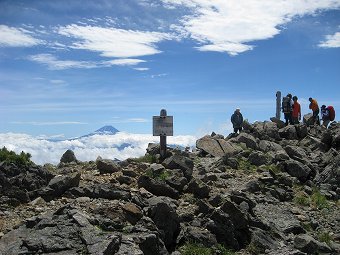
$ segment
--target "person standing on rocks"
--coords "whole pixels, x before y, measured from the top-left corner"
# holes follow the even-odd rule
[[[286,127],[289,124],[293,124],[292,118],[293,104],[292,95],[288,93],[286,97],[283,97],[282,104],[282,110],[284,114],[285,122]]]
[[[301,107],[297,100],[298,100],[297,96],[294,96],[293,99],[293,103],[294,101],[293,105],[292,118],[293,124],[299,124],[299,123],[301,119]]]
[[[240,111],[240,108],[236,108],[235,112],[233,113],[231,117],[231,121],[233,125],[234,132],[235,134],[239,131],[240,132],[242,131],[243,117]]]
[[[314,124],[320,125],[319,112],[320,112],[318,104],[316,100],[317,99],[314,99],[310,97],[309,100],[310,101],[309,108],[310,109],[313,111],[313,120]]]
[[[321,108],[321,113],[322,121],[323,121],[322,125],[327,128],[327,127],[331,120],[330,119],[330,113],[329,109],[325,106],[327,105],[322,105]]]

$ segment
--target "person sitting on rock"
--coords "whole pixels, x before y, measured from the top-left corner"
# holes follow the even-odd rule
[[[331,120],[330,119],[330,113],[329,109],[325,106],[327,105],[322,105],[321,108],[321,113],[322,121],[323,121],[322,125],[327,128],[327,127]]]
[[[310,101],[309,108],[310,109],[313,111],[313,120],[314,124],[320,125],[319,112],[320,112],[318,104],[316,100],[310,97],[309,100]]]
[[[240,132],[242,131],[243,117],[240,111],[240,108],[236,108],[235,112],[233,113],[231,117],[231,121],[233,125],[234,132],[235,134],[239,131]]]
[[[293,103],[294,101],[293,105],[292,118],[293,124],[299,124],[299,122],[301,119],[301,109],[300,105],[297,100],[298,100],[297,96],[294,96],[293,99]]]

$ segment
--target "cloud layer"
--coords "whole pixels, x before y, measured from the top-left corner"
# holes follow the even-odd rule
[[[328,35],[326,36],[326,40],[320,43],[319,46],[319,47],[326,48],[336,48],[340,47],[340,32],[338,32],[332,35]]]
[[[148,143],[159,142],[159,137],[154,137],[150,135],[142,134],[131,134],[123,132],[120,132],[115,135],[98,135],[72,140],[59,141],[55,142],[35,137],[25,134],[10,133],[0,134],[0,147],[6,146],[5,147],[18,153],[22,151],[32,154],[32,160],[36,163],[41,165],[47,163],[58,164],[63,153],[68,149],[72,149],[79,160],[86,161],[95,160],[99,155],[103,158],[113,159],[116,158],[122,160],[129,158],[144,156]],[[195,145],[196,138],[192,136],[174,136],[167,139],[168,144],[175,144],[181,146],[191,146]],[[116,148],[125,144],[131,144],[131,146],[127,147],[120,151]]]
[[[213,0],[162,0],[166,5],[172,8],[185,6],[191,9],[193,14],[184,17],[181,21],[184,30],[194,39],[203,44],[197,48],[202,51],[211,51],[226,52],[230,55],[235,55],[253,49],[254,46],[247,44],[255,41],[269,39],[280,33],[280,27],[289,22],[295,17],[309,14],[313,14],[319,10],[326,9],[339,8],[340,2],[333,0],[316,1],[310,0],[283,0],[269,1],[247,0],[235,1]]]
[[[37,39],[32,36],[30,31],[20,28],[9,27],[5,25],[0,25],[0,46],[7,47],[30,47],[38,45],[43,43],[44,42],[38,39]]]

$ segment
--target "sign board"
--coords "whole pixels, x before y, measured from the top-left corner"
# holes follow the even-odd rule
[[[153,136],[173,136],[173,116],[153,116]]]

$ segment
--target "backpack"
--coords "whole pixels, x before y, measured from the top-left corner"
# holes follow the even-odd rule
[[[330,121],[334,121],[335,117],[335,111],[333,106],[328,106],[327,108],[329,111],[329,117]]]
[[[292,109],[291,104],[291,99],[288,97],[283,97],[282,106],[283,113],[290,113]]]

